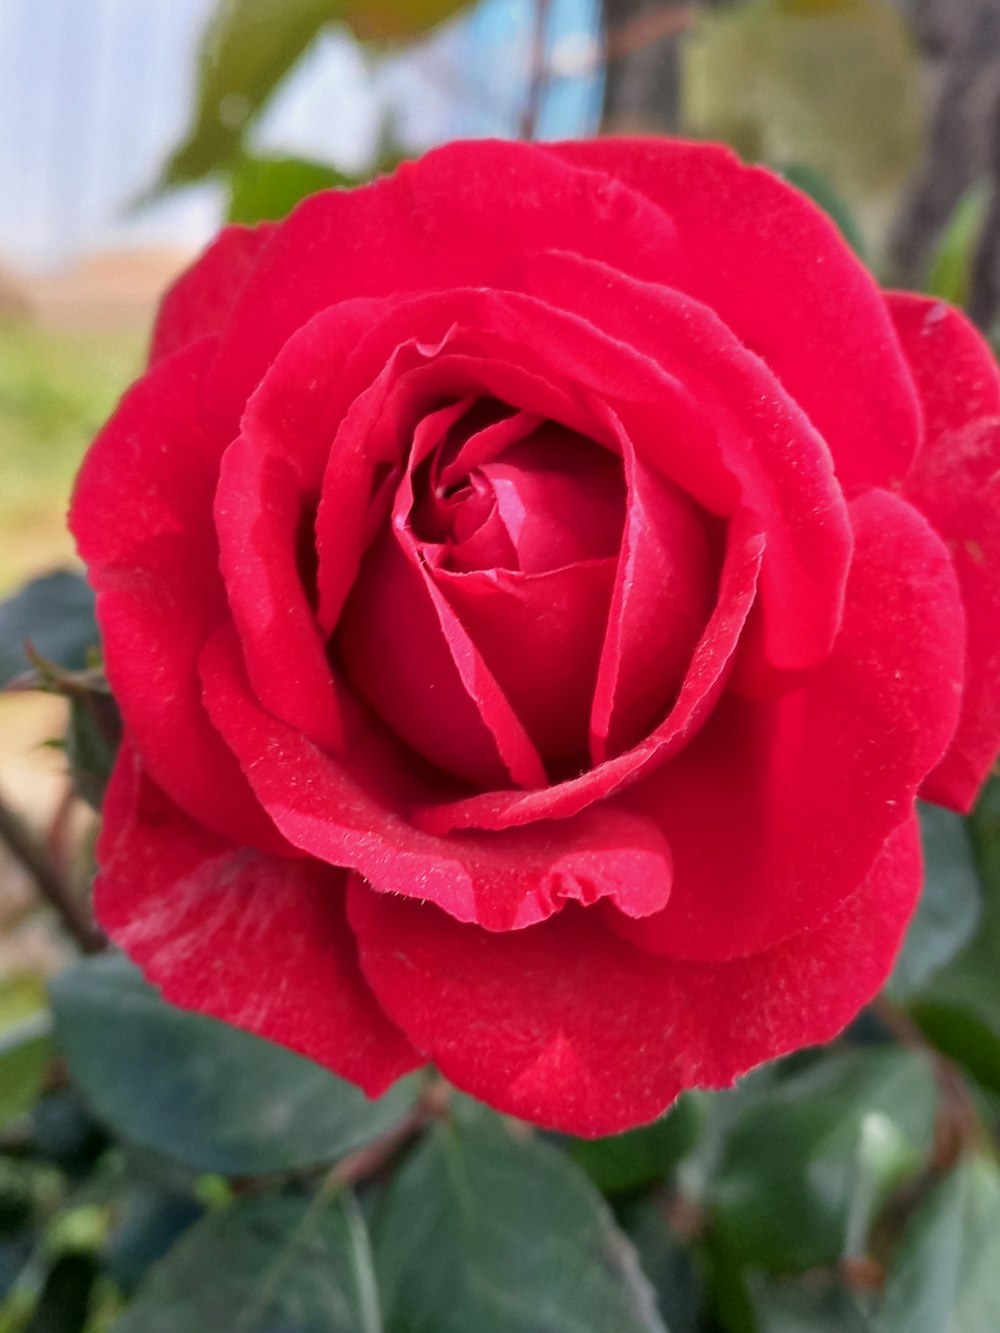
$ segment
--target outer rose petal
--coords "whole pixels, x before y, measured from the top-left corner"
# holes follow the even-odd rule
[[[87,454],[74,491],[70,523],[95,590],[108,676],[131,733],[152,776],[188,813],[223,836],[274,851],[284,845],[254,799],[237,765],[205,715],[197,673],[198,657],[207,633],[227,614],[212,526],[212,498],[222,446],[206,421],[204,371],[214,352],[214,340],[204,339],[163,360],[132,387]]]
[[[910,377],[877,285],[849,249],[831,221],[811,201],[767,170],[745,167],[730,150],[721,146],[661,139],[600,139],[549,146],[562,160],[598,170],[640,192],[659,205],[678,228],[684,262],[677,285],[707,304],[768,364],[829,443],[841,480],[849,491],[901,481],[914,455],[919,433],[919,413]],[[579,252],[595,258],[593,250],[579,248]]]
[[[955,728],[961,691],[964,624],[954,572],[947,551],[919,513],[887,491],[872,491],[851,503],[857,539],[841,634],[829,662],[809,675],[801,689],[776,699],[752,703],[729,692],[697,738],[673,760],[627,793],[627,803],[658,820],[674,854],[675,882],[665,910],[640,922],[619,922],[622,933],[645,948],[677,958],[704,960],[743,956],[817,926],[854,893],[891,832],[908,818],[919,784],[946,748]]]
[[[451,1081],[496,1108],[550,1128],[585,1136],[610,1135],[656,1117],[685,1087],[722,1087],[756,1064],[802,1046],[831,1040],[879,988],[891,965],[920,887],[920,837],[912,816],[890,838],[865,882],[822,926],[763,953],[722,964],[678,963],[645,955],[609,933],[598,913],[571,909],[532,929],[497,936],[456,922],[434,908],[375,893],[352,877],[348,913],[360,944],[362,968],[386,1010]]]
[[[924,784],[923,795],[965,813],[971,806],[1000,748],[1000,373],[989,346],[961,313],[939,302],[909,294],[889,294],[888,303],[910,363],[924,408],[925,439],[902,491],[948,543],[957,570],[967,618],[966,681],[958,730],[946,755]]]
[[[124,745],[106,798],[95,903],[99,920],[171,1002],[234,1024],[318,1061],[375,1096],[422,1060],[379,1008],[358,967],[356,947],[345,917],[344,874],[316,861],[262,855],[221,840],[191,821],[145,778],[133,750]]]
[[[275,230],[275,224],[264,223],[254,228],[234,225],[224,228],[199,259],[174,282],[162,300],[153,332],[149,361],[153,364],[200,337],[219,333],[224,327],[238,298],[260,255]]]
[[[360,189],[324,191],[303,202],[281,225],[240,298],[216,366],[215,391],[234,418],[286,339],[317,313],[349,298],[454,289],[462,286],[493,287],[510,256],[553,245],[585,253],[648,279],[669,281],[686,266],[671,219],[644,196],[597,173],[570,167],[537,145],[496,141],[450,143],[404,165],[395,173]]]

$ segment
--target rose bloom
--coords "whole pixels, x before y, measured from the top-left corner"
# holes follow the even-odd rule
[[[124,716],[125,739],[107,798],[95,906],[102,925],[170,999],[296,1049],[374,1094],[423,1063],[500,1110],[580,1135],[607,1134],[656,1117],[683,1088],[724,1086],[756,1063],[834,1036],[878,989],[890,968],[922,883],[915,796],[968,810],[1000,744],[1000,379],[986,344],[958,312],[923,297],[881,293],[827,218],[794,189],[718,147],[654,139],[542,145],[454,143],[363,189],[314,195],[281,224],[228,228],[165,297],[148,366],[86,456],[71,521],[96,592],[108,675]]]

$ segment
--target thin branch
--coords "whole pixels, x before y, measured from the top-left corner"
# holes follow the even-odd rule
[[[104,947],[103,938],[90,919],[89,914],[72,889],[53,864],[46,852],[29,833],[20,818],[0,796],[0,840],[28,874],[42,897],[54,908],[68,933],[84,953],[96,953]]]

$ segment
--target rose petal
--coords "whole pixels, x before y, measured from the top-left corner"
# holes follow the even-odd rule
[[[424,1063],[400,1031],[384,1016],[359,970],[356,947],[345,917],[344,874],[315,861],[264,855],[217,838],[189,819],[143,775],[136,757],[126,743],[120,755],[106,798],[96,894],[96,912],[103,926],[175,1005],[216,1017],[308,1056],[361,1086],[371,1097],[381,1093],[402,1074]]]
[[[675,857],[675,886],[665,910],[641,924],[616,922],[630,940],[675,958],[722,959],[765,949],[801,930],[815,928],[853,894],[891,832],[908,818],[919,784],[947,746],[955,727],[961,690],[964,625],[954,572],[946,549],[915,509],[888,492],[873,491],[851,503],[857,543],[840,639],[828,663],[810,674],[804,687],[780,698],[753,702],[728,693],[696,740],[643,784],[629,790],[628,800],[660,822]]]
[[[743,347],[712,310],[679,293],[613,273],[604,266],[571,254],[553,253],[528,258],[523,279],[530,292],[571,312],[601,309],[602,328],[617,329],[638,354],[685,387],[712,426],[712,447],[739,487],[738,504],[754,512],[767,536],[767,549],[761,575],[765,641],[768,658],[779,669],[791,671],[815,665],[826,657],[838,631],[851,545],[844,498],[825,443],[760,359]],[[644,464],[658,469],[698,499],[685,476],[697,443],[661,422],[660,430],[637,431],[623,412],[622,419]],[[570,354],[569,335],[564,333],[560,350],[564,362]]]
[[[720,577],[718,602],[697,646],[675,704],[664,721],[631,750],[552,787],[531,792],[497,791],[416,808],[412,817],[420,827],[439,834],[468,829],[507,829],[527,824],[536,819],[559,819],[574,815],[595,801],[604,800],[639,780],[688,743],[711,714],[726,681],[757,590],[765,541],[744,516],[730,526],[727,551]]]
[[[573,819],[495,834],[469,834],[440,838],[415,829],[401,809],[393,785],[404,773],[399,752],[374,728],[357,738],[357,757],[335,760],[261,708],[249,691],[232,631],[220,630],[203,652],[202,665],[206,702],[214,721],[237,755],[262,804],[291,843],[319,860],[357,870],[378,889],[434,902],[459,920],[474,921],[490,930],[511,930],[542,920],[570,900],[590,903],[609,896],[625,914],[655,912],[666,900],[670,882],[669,848],[653,822],[606,804],[589,809]]]
[[[214,384],[220,403],[235,421],[246,400],[285,341],[315,314],[341,301],[358,296],[390,296],[398,300],[400,293],[494,286],[507,257],[554,245],[590,254],[644,277],[667,280],[682,261],[676,246],[674,225],[660,207],[602,175],[566,165],[540,146],[515,143],[449,143],[360,190],[322,192],[304,201],[279,227],[241,296],[215,369]]]
[[[598,913],[568,909],[544,924],[513,934],[495,935],[454,921],[432,907],[373,892],[351,877],[348,914],[359,941],[362,967],[384,1008],[451,1081],[494,1107],[549,1128],[589,1137],[613,1134],[656,1117],[685,1087],[724,1087],[754,1065],[805,1045],[831,1040],[879,988],[889,970],[920,887],[920,842],[912,814],[887,842],[866,880],[822,926],[763,953],[721,964],[679,963],[646,955],[608,932]]]
[[[615,571],[614,560],[590,560],[536,574],[504,570],[464,573],[435,570],[428,574],[455,613],[540,753],[547,761],[575,760],[579,766],[585,764],[589,715]]]
[[[481,788],[546,785],[545,771],[535,746],[459,617],[444,598],[408,536],[391,529],[382,533],[366,556],[341,617],[335,642],[349,680],[389,727],[420,754]]]
[[[923,785],[924,796],[967,813],[1000,749],[1000,374],[989,346],[961,313],[941,303],[910,294],[890,294],[888,304],[913,371],[924,410],[925,430],[923,445],[902,492],[924,514],[949,546],[958,574],[967,620],[966,680],[958,731],[945,757]]]
[[[623,441],[628,493],[626,525],[592,707],[590,750],[594,764],[627,750],[642,740],[675,700],[718,594],[718,582],[705,524],[706,517],[683,493],[639,459],[627,435]]]
[[[201,337],[220,333],[225,326],[239,297],[263,250],[275,230],[275,224],[263,223],[253,228],[237,225],[225,227],[205,251],[170,287],[161,301],[152,337],[149,361],[151,365]]]
[[[107,675],[148,770],[183,809],[222,835],[275,852],[285,845],[262,813],[240,771],[204,712],[196,666],[205,636],[227,614],[211,518],[212,495],[222,447],[207,424],[203,403],[204,373],[215,349],[212,340],[202,340],[159,362],[128,393],[87,454],[74,491],[70,523],[95,590]]]
[[[847,246],[832,221],[807,198],[766,169],[745,167],[727,147],[659,138],[601,139],[548,146],[561,160],[603,172],[654,201],[677,227],[684,258],[675,284],[709,306],[773,370],[792,399],[802,407],[831,448],[840,480],[848,491],[900,482],[914,457],[919,436],[919,412],[908,370],[877,285]],[[617,325],[602,305],[602,325],[627,337],[627,326]],[[592,246],[558,246],[597,258]],[[624,264],[622,270],[640,276],[638,268]]]

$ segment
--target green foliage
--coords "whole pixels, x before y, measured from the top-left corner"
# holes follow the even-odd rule
[[[514,1137],[493,1114],[464,1103],[452,1122],[436,1126],[393,1180],[377,1210],[374,1226],[376,1265],[387,1333],[469,1333],[524,1333],[527,1329],[558,1330],[562,1333],[640,1333],[665,1332],[653,1309],[652,1297],[631,1250],[596,1193],[557,1150],[525,1135]]]
[[[918,158],[922,121],[919,61],[904,24],[891,0],[752,0],[748,3],[705,10],[686,49],[686,126],[699,137],[724,139],[747,157],[782,167],[792,163],[819,171],[837,193],[856,205],[900,186]]]
[[[932,1074],[925,1061],[909,1051],[877,1048],[834,1053],[777,1083],[746,1105],[727,1135],[723,1155],[709,1187],[708,1199],[716,1224],[732,1252],[746,1262],[770,1270],[800,1270],[831,1263],[865,1243],[872,1216],[891,1188],[919,1170],[932,1144],[935,1092]]]
[[[238,1201],[224,1211],[195,1225],[151,1274],[138,1299],[116,1326],[116,1333],[275,1333],[282,1330],[310,1333],[380,1333],[382,1327],[365,1224],[351,1195],[334,1200],[322,1191],[314,1197],[277,1194]]]
[[[281,0],[221,0],[206,32],[200,55],[197,101],[192,125],[166,165],[162,185],[171,186],[203,178],[238,162],[247,131],[278,85],[325,27],[336,20],[348,23],[362,36],[393,39],[415,35],[461,8],[461,0],[444,0]]]
[[[983,186],[976,186],[961,199],[937,247],[931,262],[924,287],[928,294],[938,297],[960,307],[964,306],[969,294],[974,256],[989,199],[989,191]]]
[[[920,814],[925,860],[925,883],[917,911],[909,926],[904,947],[887,985],[887,994],[898,1000],[919,992],[937,971],[951,960],[969,942],[975,931],[982,913],[981,894],[971,838],[965,822],[960,816],[939,807],[921,805]]]
[[[912,1012],[933,1043],[962,1066],[985,1087],[1000,1093],[1000,984],[997,977],[1000,966],[1000,782],[994,780],[984,794],[968,826],[983,888],[978,926],[968,943],[909,1000]]]
[[[263,157],[244,154],[236,162],[230,180],[229,221],[248,224],[284,218],[303,198],[324,189],[359,184],[358,178],[349,177],[324,164],[288,157]]]
[[[395,1127],[414,1103],[414,1080],[403,1080],[374,1103],[356,1089],[304,1058],[244,1032],[168,1005],[125,958],[108,954],[62,971],[52,986],[56,1039],[76,1082],[99,1116],[123,1137],[199,1169],[231,1175],[263,1174],[304,1168],[336,1158]]]
[[[995,1160],[972,1157],[961,1163],[937,1187],[911,1219],[885,1294],[885,1302],[876,1326],[876,1333],[988,1333],[1000,1328],[1000,1173]]]
[[[28,974],[11,976],[0,982],[0,1129],[31,1109],[42,1089],[51,1057],[50,1020],[45,1004],[44,992],[35,978]]]

